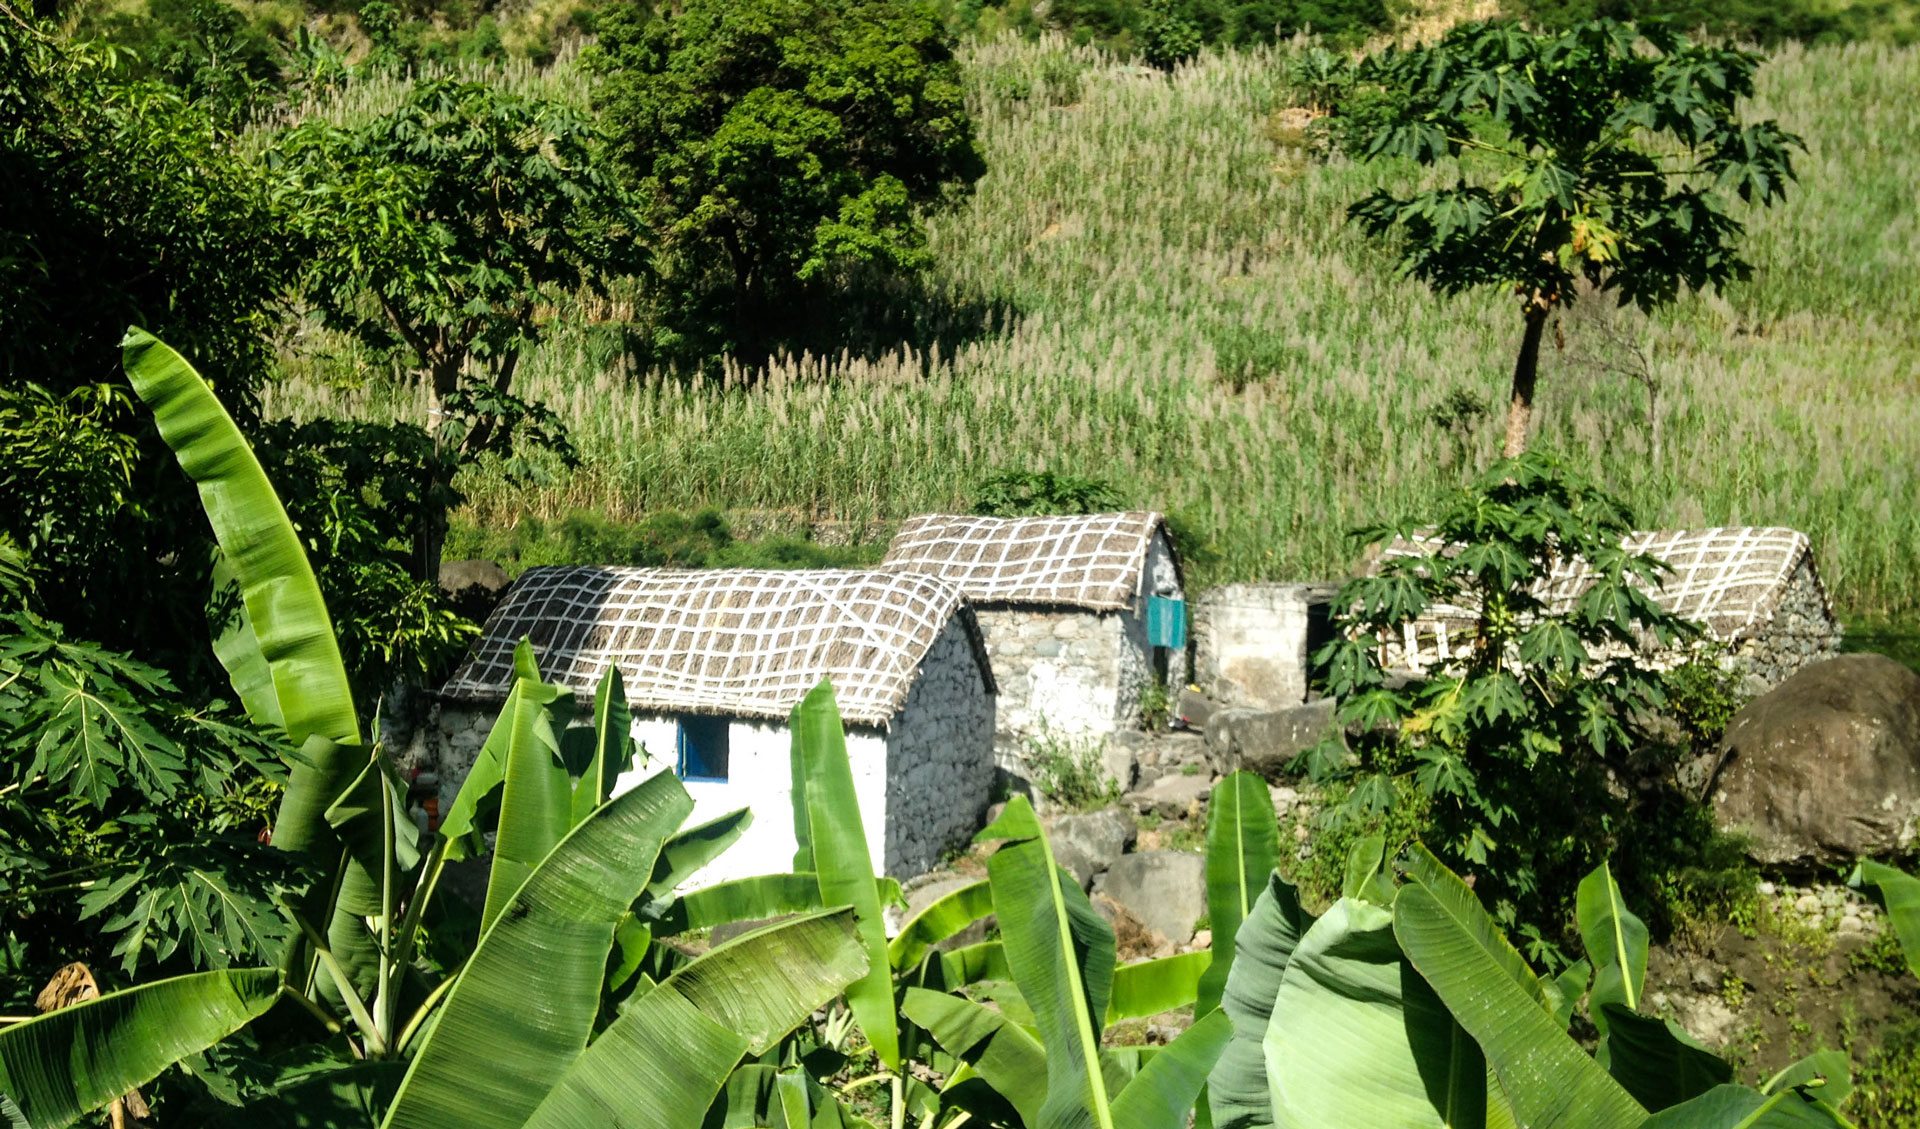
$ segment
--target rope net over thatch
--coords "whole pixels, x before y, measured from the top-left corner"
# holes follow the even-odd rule
[[[512,685],[514,647],[523,636],[531,641],[544,677],[583,696],[591,695],[610,666],[619,666],[629,704],[638,712],[691,713],[783,719],[821,678],[831,678],[843,719],[882,726],[898,713],[918,675],[921,662],[950,621],[959,616],[989,692],[994,689],[979,631],[958,590],[937,578],[880,571],[677,570],[616,567],[531,568],[518,579],[488,620],[477,643],[441,693],[447,700],[498,702]]]
[[[982,604],[1031,604],[1075,607],[1105,611],[1131,607],[1137,597],[1152,540],[1166,528],[1162,515],[1150,511],[1086,515],[1006,518],[953,515],[923,515],[906,520],[893,538],[881,568],[934,575],[955,584],[969,600]]]
[[[1776,527],[1634,532],[1622,540],[1623,549],[1664,561],[1671,570],[1650,594],[1666,611],[1701,625],[1710,639],[1733,644],[1758,634],[1772,621],[1797,572],[1805,564],[1829,617],[1832,605],[1811,566],[1810,540],[1800,531]],[[1585,559],[1575,558],[1558,562],[1533,592],[1553,614],[1566,614],[1592,583],[1595,575]],[[1474,609],[1437,604],[1420,623],[1407,625],[1409,651],[1422,651],[1418,639],[1434,638],[1444,658],[1450,634],[1457,640],[1476,618]],[[1376,573],[1390,559],[1434,555],[1435,541],[1398,539],[1386,546],[1369,568]]]

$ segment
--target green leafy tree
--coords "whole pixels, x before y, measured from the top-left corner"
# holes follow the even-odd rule
[[[676,295],[678,332],[734,345],[749,362],[763,359],[783,331],[777,306],[805,285],[861,265],[892,272],[913,272],[929,260],[919,212],[976,180],[983,172],[949,36],[931,9],[901,0],[861,0],[827,6],[798,0],[693,0],[672,6],[631,3],[609,11],[602,24],[595,99],[613,131],[618,159],[637,184],[663,257],[663,292]]]
[[[1603,20],[1544,35],[1509,22],[1461,24],[1434,45],[1385,51],[1362,62],[1359,84],[1386,90],[1392,109],[1371,119],[1358,152],[1367,160],[1389,158],[1449,168],[1454,184],[1403,194],[1381,187],[1351,207],[1350,217],[1372,236],[1396,238],[1404,270],[1445,295],[1488,285],[1517,294],[1524,330],[1512,378],[1503,454],[1511,458],[1524,451],[1533,407],[1539,350],[1547,321],[1583,283],[1650,311],[1689,289],[1717,287],[1750,273],[1735,247],[1744,227],[1732,203],[1764,206],[1782,198],[1794,175],[1789,156],[1800,141],[1771,121],[1741,121],[1737,102],[1750,93],[1760,55],[1734,48],[1690,42],[1669,30]]]
[[[208,360],[237,418],[251,430],[259,421],[257,391],[271,364],[270,335],[281,315],[280,296],[295,264],[276,219],[266,178],[235,150],[233,134],[220,116],[163,84],[136,80],[126,54],[66,39],[0,0],[0,497],[0,531],[28,554],[42,613],[80,637],[140,654],[190,683],[214,678],[206,660],[204,614],[210,540],[191,492],[162,470],[170,456],[134,403],[119,367],[118,339],[128,321],[144,320]]]
[[[555,415],[513,394],[513,381],[520,359],[546,332],[541,306],[602,289],[608,276],[629,261],[634,244],[621,195],[601,171],[597,133],[590,119],[561,103],[512,95],[487,84],[440,81],[420,83],[398,109],[352,129],[311,121],[280,138],[274,155],[287,171],[288,214],[311,256],[304,286],[330,323],[381,353],[397,356],[421,381],[428,395],[428,427],[435,455],[425,465],[415,563],[423,579],[436,575],[455,469],[469,460],[545,447],[572,456]]]
[[[1343,798],[1326,817],[1334,827],[1376,827],[1391,812],[1410,807],[1423,813],[1428,844],[1453,866],[1479,874],[1478,889],[1508,928],[1522,927],[1544,947],[1576,883],[1626,835],[1634,814],[1634,781],[1658,777],[1673,768],[1644,726],[1667,701],[1663,677],[1644,657],[1646,644],[1672,645],[1698,630],[1664,610],[1647,592],[1665,575],[1662,563],[1621,548],[1632,519],[1620,503],[1538,453],[1500,462],[1434,514],[1356,533],[1367,541],[1410,539],[1424,552],[1390,556],[1377,571],[1344,585],[1334,604],[1335,639],[1314,656],[1329,691],[1340,699],[1338,717],[1355,736],[1351,749],[1337,736],[1302,755],[1314,779],[1342,784]],[[1406,625],[1443,613],[1452,623],[1453,658],[1408,678],[1396,677],[1392,653]],[[1567,607],[1546,600],[1548,577],[1572,561],[1584,562],[1588,585]]]

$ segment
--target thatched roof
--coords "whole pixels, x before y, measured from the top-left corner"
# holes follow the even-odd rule
[[[1777,526],[1634,532],[1623,540],[1624,549],[1661,559],[1673,569],[1651,594],[1669,612],[1703,625],[1710,637],[1729,644],[1760,632],[1772,619],[1795,573],[1805,563],[1811,571],[1810,542],[1804,533]],[[1582,559],[1557,563],[1539,596],[1555,613],[1567,612],[1592,583],[1592,572]],[[1392,557],[1429,556],[1434,552],[1434,542],[1401,540],[1387,545],[1370,568],[1374,571]],[[1470,619],[1473,615],[1463,608],[1438,608],[1430,619]],[[1831,613],[1830,599],[1822,586],[1819,594]]]
[[[1164,519],[1156,512],[1131,512],[1087,515],[1008,518],[926,514],[905,521],[891,543],[881,568],[930,574],[956,584],[968,599],[978,604],[1031,604],[1111,610],[1131,607],[1140,588],[1151,540],[1165,529]]]
[[[933,577],[878,571],[677,570],[587,566],[528,569],[488,619],[478,642],[441,692],[449,701],[502,701],[512,681],[512,652],[522,636],[531,640],[544,676],[583,697],[591,695],[608,666],[618,665],[634,710],[783,719],[820,678],[831,678],[844,720],[882,726],[902,708],[927,652],[951,620],[958,616],[990,693],[994,687],[978,629],[957,588]]]

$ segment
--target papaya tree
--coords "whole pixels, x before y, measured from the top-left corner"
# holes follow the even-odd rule
[[[1349,217],[1370,235],[1395,241],[1403,270],[1443,294],[1495,286],[1516,296],[1523,329],[1510,387],[1503,455],[1514,458],[1525,449],[1533,409],[1540,348],[1549,319],[1584,284],[1648,311],[1672,301],[1681,291],[1723,286],[1751,272],[1735,245],[1745,229],[1740,205],[1761,207],[1782,199],[1794,175],[1790,157],[1800,140],[1771,120],[1743,121],[1738,102],[1751,93],[1760,55],[1740,49],[1692,42],[1664,27],[1600,20],[1552,33],[1535,33],[1512,21],[1457,25],[1436,44],[1386,50],[1361,62],[1356,83],[1385,93],[1384,108],[1370,114],[1350,146],[1365,161],[1396,160],[1441,168],[1442,185],[1403,192],[1381,186],[1351,207]]]

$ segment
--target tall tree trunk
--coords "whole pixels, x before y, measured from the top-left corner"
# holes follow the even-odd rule
[[[1535,293],[1525,310],[1526,325],[1520,352],[1514,369],[1502,457],[1514,459],[1525,452],[1532,413],[1539,352],[1543,333],[1551,307],[1545,296]]]

